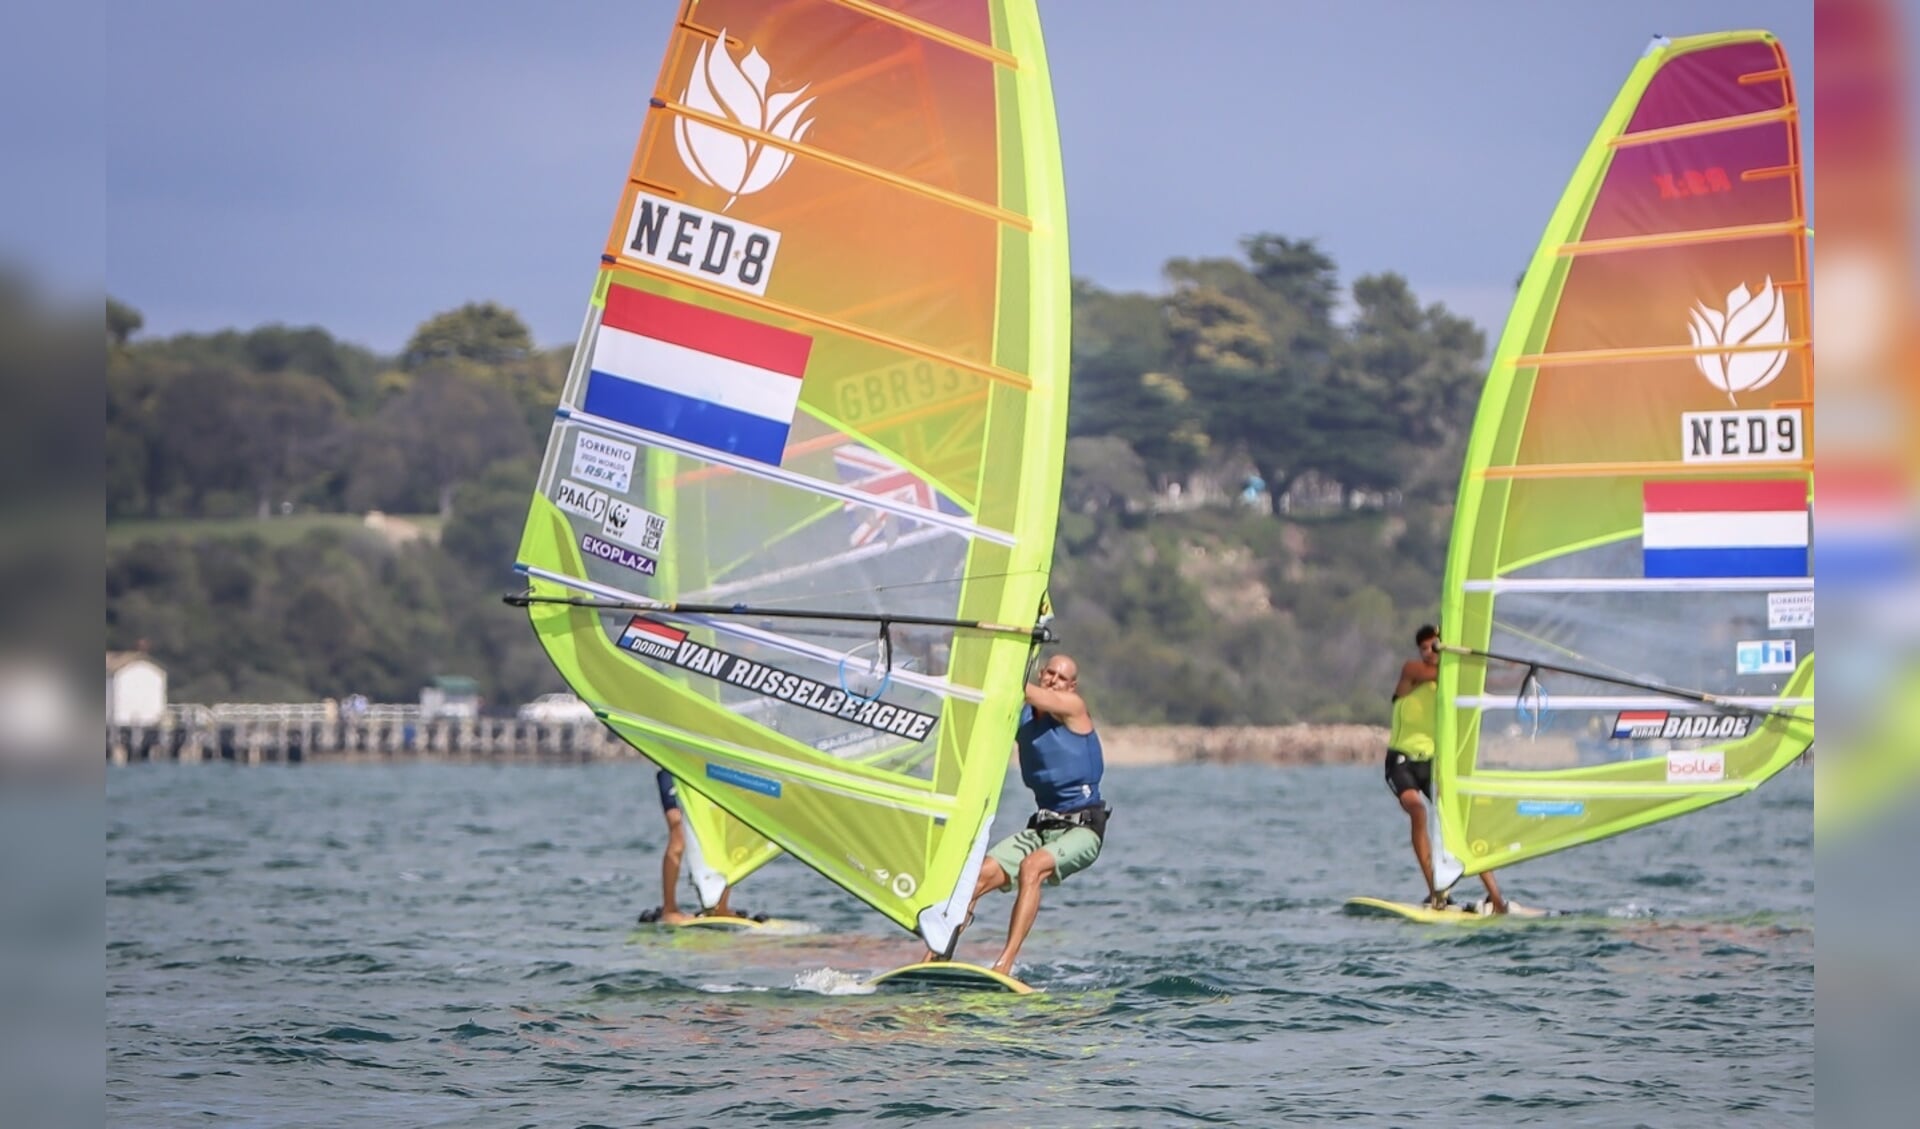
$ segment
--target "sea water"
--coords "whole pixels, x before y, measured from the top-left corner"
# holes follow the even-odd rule
[[[961,1125],[1789,1125],[1812,1123],[1814,1022],[1812,772],[1795,768],[1747,798],[1501,874],[1508,897],[1577,915],[1543,922],[1429,927],[1342,913],[1351,894],[1417,900],[1424,890],[1407,845],[1407,821],[1373,767],[1115,766],[1102,789],[1116,809],[1099,863],[1046,895],[1016,972],[1044,995],[868,993],[864,977],[918,958],[917,942],[793,860],[777,860],[738,889],[735,905],[806,925],[760,935],[636,928],[636,912],[657,903],[663,828],[650,767],[636,762],[580,766],[399,764],[149,765],[109,771],[106,856],[107,1120],[127,1126],[567,1126],[939,1123]],[[989,896],[957,955],[984,964],[999,951],[1011,898]],[[1032,803],[1012,779],[995,833],[1017,829]]]

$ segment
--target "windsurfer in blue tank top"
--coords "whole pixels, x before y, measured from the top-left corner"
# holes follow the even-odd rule
[[[1010,976],[1014,961],[1037,916],[1043,883],[1056,884],[1091,865],[1100,854],[1108,812],[1098,791],[1103,769],[1102,748],[1087,706],[1077,691],[1077,663],[1060,653],[1046,663],[1036,684],[1028,683],[1016,743],[1023,782],[1033,791],[1039,810],[1022,830],[991,846],[980,868],[968,913],[988,892],[1018,886],[1005,947],[991,967]],[[924,959],[937,959],[930,951]]]

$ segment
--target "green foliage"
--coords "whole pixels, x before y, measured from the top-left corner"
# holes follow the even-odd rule
[[[482,376],[450,367],[434,367],[418,373],[403,392],[392,398],[362,430],[357,446],[360,457],[348,472],[347,499],[350,507],[405,511],[434,510],[445,516],[452,512],[455,493],[461,483],[476,476],[498,461],[527,458],[534,448],[520,411],[508,390]]]
[[[405,370],[414,371],[431,364],[458,360],[487,365],[503,365],[524,359],[532,353],[531,334],[516,313],[490,302],[468,304],[430,319],[417,330],[402,353],[401,364]]]
[[[1313,241],[1262,233],[1243,240],[1239,257],[1176,259],[1167,264],[1165,294],[1116,293],[1075,281],[1071,418],[1052,588],[1059,628],[1102,723],[1258,724],[1350,720],[1381,722],[1411,626],[1434,617],[1450,515],[1487,343],[1476,325],[1419,299],[1397,274],[1362,276],[1344,295],[1335,264]],[[176,700],[294,699],[354,693],[407,701],[436,673],[472,674],[489,700],[507,705],[561,686],[520,612],[502,606],[532,484],[572,349],[538,350],[515,313],[481,302],[429,317],[397,357],[381,357],[314,328],[274,326],[145,340],[138,310],[107,300],[107,634],[111,648],[146,642],[169,666]],[[1166,485],[1215,478],[1231,492],[1250,466],[1280,495],[1302,480],[1373,507],[1314,516],[1171,503]],[[421,515],[407,520],[442,536],[406,540],[365,526],[367,509]]]
[[[529,458],[493,464],[482,476],[462,489],[456,513],[446,524],[441,544],[449,556],[477,576],[496,576],[503,584],[509,579],[529,507],[530,486],[538,472],[538,461]]]
[[[365,405],[375,390],[381,360],[369,350],[336,340],[322,328],[269,324],[247,332],[228,330],[210,334],[182,334],[161,340],[134,342],[127,346],[131,361],[152,371],[162,372],[184,368],[226,368],[261,375],[297,373],[320,380],[335,391],[343,403]],[[137,310],[111,301],[108,308],[109,337],[123,332],[122,344],[138,330],[143,320]]]
[[[143,326],[144,320],[141,314],[133,308],[108,296],[105,307],[106,335],[109,344],[116,347],[124,347],[132,335]]]
[[[1440,502],[1454,490],[1486,344],[1478,328],[1438,306],[1421,307],[1404,278],[1391,274],[1364,276],[1351,289],[1355,315],[1345,327],[1333,321],[1341,296],[1334,262],[1312,242],[1263,233],[1242,241],[1245,258],[1172,259],[1165,270],[1172,289],[1162,297],[1108,293],[1084,282],[1076,284],[1073,435],[1122,439],[1138,453],[1150,478],[1161,483],[1239,460],[1258,468],[1276,495],[1310,473],[1346,492],[1401,493]]]
[[[124,549],[142,541],[236,541],[252,538],[273,546],[298,542],[316,531],[330,531],[345,537],[384,541],[404,539],[404,530],[397,537],[370,530],[363,514],[307,512],[262,521],[255,517],[166,519],[113,521],[106,527],[105,545],[109,551]],[[419,535],[430,540],[440,534],[442,520],[436,514],[384,515],[388,525],[412,527]]]
[[[1153,495],[1142,458],[1126,443],[1116,436],[1070,438],[1067,447],[1061,510],[1082,514],[1106,514],[1121,515],[1148,507]]]
[[[1179,372],[1220,371],[1231,373],[1257,371],[1272,362],[1275,344],[1263,325],[1257,309],[1223,290],[1203,285],[1188,285],[1176,290],[1166,303],[1172,366]]]
[[[397,547],[378,537],[337,529],[313,529],[300,540],[274,544],[260,538],[150,538],[109,550],[107,561],[107,646],[126,650],[143,642],[168,665],[175,701],[295,700],[363,693],[376,700],[411,701],[432,674],[454,669],[479,678],[488,699],[511,704],[562,687],[526,625],[525,616],[498,601],[505,585],[424,540]]]

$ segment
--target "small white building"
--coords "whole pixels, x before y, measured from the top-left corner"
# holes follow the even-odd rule
[[[105,668],[105,717],[109,726],[157,725],[164,719],[168,703],[166,671],[143,652],[107,652]]]
[[[479,717],[481,703],[476,679],[464,676],[448,675],[435,677],[432,685],[422,688],[420,699],[421,718],[426,721],[443,719],[458,720],[473,720]]]

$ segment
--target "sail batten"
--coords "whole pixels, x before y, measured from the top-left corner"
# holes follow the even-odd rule
[[[1738,32],[1654,42],[1603,119],[1543,235],[1491,364],[1464,464],[1442,596],[1443,640],[1434,784],[1445,844],[1472,874],[1594,841],[1747,793],[1800,756],[1813,741],[1812,342],[1797,109],[1783,49],[1767,32]]]
[[[904,191],[917,194],[1024,232],[1030,232],[1034,226],[1027,217],[870,165],[844,158],[822,149],[785,139],[761,130],[753,129],[721,116],[704,112],[671,100],[658,100],[657,107],[683,118],[700,122],[719,132],[776,146],[795,155],[809,158]]]
[[[1791,107],[1699,121],[1683,125],[1626,133],[1608,142],[1612,148],[1621,149],[1719,133],[1731,132],[1759,125],[1797,121],[1797,109]]]
[[[1703,467],[1680,461],[1637,461],[1618,463],[1541,464],[1532,463],[1501,467],[1486,468],[1478,473],[1479,477],[1490,480],[1593,478],[1597,477],[1616,478],[1624,475],[1699,476],[1725,477],[1725,468]],[[1775,470],[1811,470],[1812,461],[1803,459],[1785,460],[1751,459],[1744,464],[1747,468],[1760,471]]]
[[[1685,346],[1669,345],[1628,348],[1575,350],[1563,352],[1533,354],[1516,358],[1510,364],[1515,368],[1535,368],[1545,366],[1564,368],[1572,366],[1611,363],[1627,363],[1715,355],[1732,355],[1750,353],[1775,353],[1784,348],[1797,351],[1811,349],[1811,340],[1795,339],[1780,343],[1768,343],[1756,345],[1736,344],[1719,344],[1703,346]],[[1789,283],[1775,282],[1776,289],[1788,289]]]
[[[940,510],[920,507],[765,466],[748,459],[738,458],[581,411],[569,410],[559,417],[591,430],[618,437],[652,448],[722,466],[742,474],[777,482],[819,497],[854,503],[862,507],[885,511],[923,523],[938,526],[968,538],[1010,545],[1015,536],[1004,531],[984,527]]]
[[[1556,708],[1582,710],[1591,709],[1608,710],[1658,708],[1673,703],[1672,695],[1647,694],[1643,695],[1555,695],[1550,703]],[[1508,695],[1483,695],[1458,696],[1454,700],[1456,706],[1485,713],[1502,711],[1527,712],[1535,708]],[[1789,709],[1813,705],[1812,697],[1790,697],[1774,698],[1750,696],[1723,696],[1715,699],[1720,703],[1755,710]]]
[[[648,262],[623,255],[606,254],[602,258],[626,271],[667,282],[706,294],[748,302],[757,309],[794,321],[875,344],[905,355],[965,370],[994,382],[1026,390],[1032,387],[1030,379],[1021,374],[953,352],[948,352],[898,336],[881,332],[852,321],[832,317],[774,300],[730,293],[725,286],[663,270]],[[588,318],[592,321],[598,311],[591,311]]]
[[[1479,579],[1462,582],[1460,590],[1467,593],[1532,593],[1719,592],[1811,591],[1814,586],[1812,577],[1689,578],[1685,577],[1653,578],[1619,577],[1557,577],[1552,579],[1512,578]]]
[[[1556,256],[1564,258],[1667,250],[1709,244],[1739,242],[1773,238],[1803,236],[1805,231],[1804,223],[1781,223],[1777,224],[1756,224],[1701,228],[1634,236],[1625,236],[1564,243],[1557,248]]]
[[[893,24],[928,40],[976,55],[1008,70],[1017,70],[1020,66],[1018,57],[991,44],[953,31],[949,29],[866,0],[832,0],[837,4],[859,11],[874,19]]]
[[[732,636],[796,656],[830,664],[840,662],[846,654],[787,635],[719,617],[675,611],[669,604],[654,604],[650,599],[622,589],[522,564],[517,567],[523,574],[558,585],[616,601],[633,603],[633,607],[608,612],[622,615],[643,614],[699,626],[720,634]],[[895,669],[889,673],[894,681],[941,696],[979,702],[983,697],[978,690],[942,679],[930,678],[912,671]],[[833,611],[823,609],[818,613],[821,619],[834,619]]]

